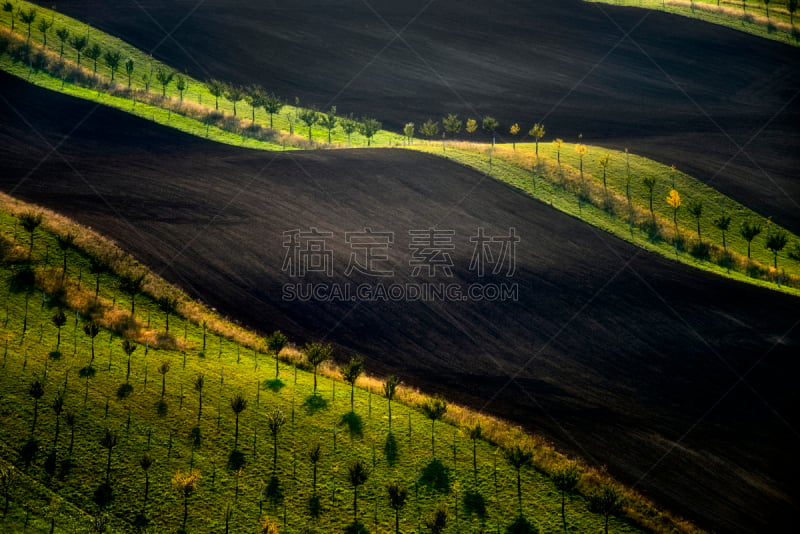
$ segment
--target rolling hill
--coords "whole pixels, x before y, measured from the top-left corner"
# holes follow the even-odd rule
[[[793,455],[796,448],[797,398],[792,378],[796,369],[798,299],[718,278],[645,253],[470,170],[437,158],[398,150],[323,151],[269,154],[216,145],[117,112],[27,86],[24,82],[2,75],[0,147],[4,163],[3,191],[57,210],[101,231],[195,297],[261,331],[283,328],[295,342],[323,338],[337,343],[341,354],[363,352],[372,372],[397,372],[408,382],[544,433],[561,447],[602,466],[657,501],[710,529],[745,532],[783,526],[797,511]],[[518,299],[498,303],[436,299],[429,302],[353,302],[287,301],[281,298],[283,284],[297,282],[284,271],[284,232],[313,227],[334,233],[328,242],[334,261],[331,277],[312,272],[304,281],[342,285],[375,281],[343,274],[352,250],[343,234],[366,229],[394,232],[395,241],[383,265],[394,270],[392,282],[418,284],[411,270],[408,230],[435,228],[454,230],[453,275],[432,281],[458,284],[518,283]],[[472,237],[483,226],[489,236],[506,234],[512,226],[521,240],[516,249],[516,272],[510,277],[470,272]]]

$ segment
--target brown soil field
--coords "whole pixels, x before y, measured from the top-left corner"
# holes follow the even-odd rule
[[[579,0],[552,0],[487,2],[478,0],[358,0],[297,2],[226,0],[122,0],[115,2],[82,0],[58,2],[58,9],[119,36],[177,68],[201,79],[215,77],[243,84],[258,83],[279,94],[325,110],[334,103],[341,112],[375,116],[396,132],[409,120],[417,124],[452,112],[464,116],[494,115],[501,122],[501,135],[516,121],[526,130],[535,122],[545,122],[548,140],[558,137],[573,141],[583,132],[585,142],[632,151],[685,170],[796,233],[800,232],[800,139],[797,128],[800,123],[800,50],[699,21],[643,10],[584,3]]]
[[[297,343],[321,338],[336,344],[339,360],[357,351],[365,355],[369,372],[399,374],[406,382],[524,426],[630,484],[661,505],[719,532],[785,531],[797,513],[798,387],[799,299],[713,276],[643,251],[476,172],[438,158],[396,149],[266,153],[213,144],[119,112],[38,89],[0,74],[0,155],[3,163],[0,190],[60,212],[109,236],[160,274],[221,312],[265,333],[280,327]],[[353,249],[344,234],[367,228],[394,233],[394,243],[376,267],[394,271],[390,283],[517,284],[519,298],[499,302],[470,300],[305,302],[283,300],[282,288],[286,283],[377,284],[374,278],[344,272]],[[314,228],[332,233],[326,244],[332,255],[332,275],[310,271],[302,280],[284,271],[285,231]],[[452,230],[452,276],[413,276],[409,230]],[[513,226],[518,237],[514,275],[486,273],[482,278],[470,268],[474,236],[480,227],[490,236],[506,235]]]

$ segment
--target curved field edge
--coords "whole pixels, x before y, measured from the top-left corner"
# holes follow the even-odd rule
[[[514,474],[505,462],[503,451],[519,446],[533,454],[533,468],[523,468],[524,514],[547,530],[560,528],[560,495],[549,478],[566,466],[577,464],[580,474],[579,492],[568,498],[568,522],[580,530],[601,528],[602,517],[589,512],[587,496],[611,481],[607,475],[558,453],[543,440],[503,421],[450,404],[442,424],[436,426],[436,449],[454,481],[446,494],[421,489],[415,477],[429,459],[431,427],[419,408],[431,399],[415,389],[399,386],[392,411],[393,431],[389,427],[382,379],[363,375],[356,383],[354,411],[343,413],[349,406],[349,385],[341,380],[341,369],[331,364],[321,368],[320,396],[310,395],[312,376],[302,352],[290,345],[277,360],[267,352],[262,337],[218,316],[154,274],[99,234],[51,212],[0,194],[0,233],[3,255],[2,281],[7,296],[2,324],[3,348],[0,413],[3,424],[3,450],[18,451],[27,433],[32,409],[27,387],[42,376],[46,393],[38,412],[42,457],[49,448],[53,417],[48,405],[58,390],[66,391],[67,408],[75,411],[80,422],[74,463],[66,476],[50,476],[35,461],[30,468],[17,467],[24,477],[33,472],[37,491],[13,488],[11,515],[5,520],[17,525],[28,513],[45,528],[54,517],[61,526],[87,523],[95,514],[87,490],[102,481],[106,453],[98,446],[105,427],[117,431],[122,448],[115,451],[114,483],[139,489],[138,455],[150,450],[158,466],[150,475],[154,493],[162,498],[160,505],[151,504],[148,513],[163,523],[179,521],[180,502],[169,486],[173,472],[191,465],[201,470],[204,478],[193,502],[216,503],[217,517],[207,519],[221,529],[221,503],[237,502],[237,513],[256,521],[263,513],[295,523],[303,519],[309,468],[303,459],[308,445],[319,440],[327,454],[320,468],[320,484],[330,499],[328,525],[340,527],[350,515],[348,486],[343,476],[349,463],[358,457],[369,463],[378,483],[362,496],[383,522],[388,513],[381,485],[398,478],[414,491],[418,520],[444,502],[458,509],[465,494],[481,495],[489,511],[489,525],[504,526],[516,513]],[[625,498],[619,520],[612,517],[613,531],[700,532],[692,525],[662,512],[642,496],[615,484]],[[272,446],[267,425],[267,414],[277,407],[291,422],[278,440],[281,462],[276,468],[286,489],[286,508],[273,510],[261,498],[270,473]],[[226,470],[223,452],[230,448],[232,419],[228,398],[242,391],[253,408],[242,415],[241,441],[246,463],[242,473]],[[198,401],[192,383],[200,371],[206,376],[201,447],[191,446],[190,429]],[[139,495],[129,490],[117,496],[111,520],[117,528],[137,516]],[[77,326],[88,318],[103,326],[96,340],[96,377],[78,378],[90,352],[90,338]],[[131,299],[119,289],[120,277],[144,275],[144,293],[136,299],[134,316],[130,316]],[[11,290],[10,281],[29,265],[36,275],[35,290]],[[69,309],[58,352],[54,351],[57,329],[50,320],[58,302]],[[157,370],[162,362],[170,362],[163,414],[156,416],[161,379]],[[397,437],[400,461],[392,467],[384,457],[384,441],[392,431]],[[43,223],[30,235],[19,222],[20,214],[43,213]],[[157,300],[163,297],[177,298],[178,306],[167,332],[165,315]],[[136,343],[130,380],[126,379],[122,340]],[[483,438],[477,440],[477,469],[473,470],[469,430],[480,424]],[[66,248],[66,273],[56,237],[74,234],[74,246]],[[90,273],[90,258],[104,258],[110,270],[98,276]],[[63,461],[68,432],[62,422],[62,439],[54,454]],[[120,383],[131,383],[134,402],[118,395]],[[30,500],[41,503],[21,509],[18,502]],[[460,520],[473,525],[480,521],[468,514]],[[32,260],[28,260],[29,235],[34,240]],[[100,281],[99,300],[94,299],[96,279]],[[273,378],[278,365],[281,378]],[[68,482],[78,479],[78,489]]]
[[[24,62],[6,55],[0,56],[0,67],[14,75],[42,87],[113,107],[193,135],[232,145],[265,150],[282,150],[300,148],[340,148],[354,146],[354,137],[360,145],[404,146],[451,158],[460,154],[459,161],[492,177],[521,188],[533,196],[619,237],[692,266],[749,283],[800,295],[800,240],[759,215],[690,176],[658,163],[634,155],[592,146],[566,144],[556,150],[551,143],[538,143],[543,155],[538,161],[530,154],[531,143],[513,143],[511,154],[506,143],[490,150],[505,163],[498,165],[486,165],[490,149],[484,144],[457,142],[460,152],[446,154],[447,142],[443,141],[441,154],[430,141],[422,146],[411,138],[380,130],[368,141],[358,134],[346,135],[338,128],[333,130],[330,144],[312,140],[330,133],[313,126],[305,140],[289,122],[296,119],[302,108],[287,106],[287,112],[274,117],[275,129],[265,126],[266,117],[258,117],[251,108],[253,120],[233,116],[227,110],[232,104],[221,97],[220,111],[203,106],[203,95],[210,103],[208,90],[196,93],[197,104],[190,103],[192,96],[188,90],[176,96],[174,87],[164,91],[165,96],[151,93],[147,88],[123,88],[103,76],[58,57],[54,51],[38,45],[40,57],[60,65],[60,78],[34,68],[32,61]],[[693,240],[691,223],[683,214],[680,223],[671,229],[668,221],[672,216],[664,199],[672,187],[683,197],[684,213],[690,201],[702,203],[706,242],[700,232]],[[94,38],[149,62],[150,71],[168,68],[118,39],[94,30]],[[780,270],[761,241],[773,232],[783,233],[788,238]],[[742,223],[756,224],[763,232],[753,248],[752,259],[745,251],[749,248],[737,231]],[[641,180],[646,177],[656,178],[651,221],[642,215],[645,198]],[[734,222],[721,246],[722,232],[711,224],[720,215],[728,215]],[[528,172],[536,173],[546,187],[540,191],[524,178]],[[65,28],[89,28],[77,21],[58,15]],[[606,173],[608,185],[601,195],[597,191],[597,178]],[[22,47],[22,37],[3,28],[4,35]],[[578,167],[582,168],[587,180],[576,186],[575,174]],[[82,80],[92,88],[65,82],[67,75]],[[620,163],[625,161],[627,187],[622,185]],[[578,159],[573,152],[579,146],[585,146],[587,153]],[[630,202],[620,201],[621,191],[630,192]],[[189,79],[189,87],[205,87],[195,80]],[[610,216],[605,218],[593,208],[599,208]],[[606,160],[602,166],[598,155]],[[529,133],[519,140],[530,139]]]
[[[793,46],[800,46],[800,32],[793,22],[798,12],[790,14],[786,0],[774,0],[769,3],[769,18],[763,0],[726,0],[719,2],[715,0],[582,0],[589,3],[602,4],[655,10],[715,24],[753,35]]]

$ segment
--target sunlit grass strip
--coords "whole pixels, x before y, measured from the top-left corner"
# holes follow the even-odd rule
[[[718,3],[714,0],[696,0],[692,2],[688,0],[583,0],[589,2],[657,10],[724,26],[740,31],[793,46],[800,46],[800,30],[792,23],[785,2],[773,0],[770,4],[768,19],[763,0],[725,0]]]
[[[495,146],[491,165],[489,161],[490,146],[467,143],[450,143],[444,152],[440,143],[416,142],[411,149],[442,156],[473,168],[494,178],[507,183],[560,210],[639,246],[685,264],[740,281],[800,296],[800,263],[783,255],[777,271],[771,267],[771,254],[763,247],[763,234],[753,246],[753,260],[749,265],[751,270],[762,274],[769,279],[761,279],[736,270],[747,271],[748,263],[743,255],[747,244],[738,234],[739,223],[746,221],[763,223],[766,231],[768,220],[684,174],[649,160],[631,155],[631,195],[633,202],[633,225],[630,220],[625,193],[625,154],[594,147],[584,158],[584,177],[586,189],[582,197],[579,191],[578,158],[571,143],[561,146],[561,168],[556,163],[556,148],[550,144],[540,144],[539,148],[542,165],[534,178],[533,168],[535,159],[533,145],[517,143],[516,151],[507,146]],[[686,198],[702,200],[707,211],[702,224],[704,243],[721,243],[721,235],[711,224],[712,218],[724,210],[734,221],[725,237],[733,260],[730,270],[713,262],[696,258],[687,251],[675,248],[670,211],[665,200],[674,176],[676,190],[686,192]],[[643,204],[646,195],[640,179],[645,176],[656,176],[658,186],[654,193],[654,208],[659,237],[655,239],[641,227],[650,220],[650,212]],[[607,167],[607,181],[612,209],[604,209],[604,191],[598,177],[597,157],[602,154],[610,154],[616,163]],[[679,228],[682,240],[693,244],[694,222],[682,213]],[[790,237],[790,246],[794,246],[800,241],[797,236],[787,232]]]

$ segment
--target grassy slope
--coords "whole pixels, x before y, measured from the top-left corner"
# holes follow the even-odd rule
[[[654,196],[654,206],[658,215],[663,239],[652,241],[643,232],[628,226],[627,206],[616,210],[618,217],[610,216],[590,204],[578,202],[575,188],[565,189],[563,175],[574,176],[579,162],[572,144],[565,144],[561,150],[562,168],[554,166],[555,150],[550,143],[541,143],[540,148],[544,169],[542,173],[544,188],[534,190],[532,182],[526,178],[532,163],[530,143],[517,143],[518,150],[512,153],[507,146],[498,147],[494,156],[505,160],[509,165],[487,166],[487,146],[462,142],[459,153],[443,154],[499,179],[518,187],[558,208],[629,241],[696,267],[765,287],[800,294],[800,261],[786,257],[789,251],[800,251],[800,239],[791,233],[777,271],[770,268],[773,261],[765,243],[768,228],[776,229],[767,219],[684,173],[671,171],[670,167],[630,154],[631,196],[639,215],[633,219],[640,224],[647,218],[641,216],[648,199],[640,179],[651,175],[658,179]],[[271,150],[309,146],[301,136],[288,136],[288,117],[297,115],[297,108],[287,106],[275,120],[275,129],[282,131],[274,141],[262,141],[215,127],[208,128],[203,122],[163,109],[159,105],[178,106],[178,94],[173,82],[167,89],[167,100],[149,105],[140,102],[135,104],[120,91],[121,97],[59,81],[45,73],[38,73],[4,55],[0,59],[0,67],[35,84],[115,107],[181,130],[228,144]],[[683,207],[679,216],[680,232],[685,238],[696,232],[696,223],[685,213],[689,200],[700,200],[704,206],[702,229],[705,240],[711,240],[721,251],[721,234],[710,222],[724,210],[734,220],[727,234],[728,248],[734,255],[734,271],[723,268],[713,261],[701,261],[671,245],[671,211],[664,200],[673,180],[683,199]],[[131,57],[138,66],[133,78],[133,89],[145,90],[141,75],[169,68],[120,40],[67,17],[38,9],[55,20],[54,28],[65,27],[73,33],[86,32],[104,48],[123,51],[123,57]],[[609,188],[624,200],[625,154],[589,146],[584,161],[586,175],[595,188],[602,173],[598,164],[600,155],[609,154],[612,160],[607,169]],[[737,232],[743,221],[757,222],[765,230],[753,243],[752,257],[756,263],[747,274],[746,244]],[[210,106],[214,98],[199,81],[189,79],[189,88],[183,96],[187,106],[194,101]],[[379,146],[403,146],[403,137],[383,130],[372,140]],[[345,147],[348,139],[338,127],[332,138],[332,146]],[[417,143],[410,148],[437,154],[438,143]],[[230,117],[233,107],[225,98],[220,98],[220,110]],[[316,125],[313,130],[314,140],[326,140],[328,133]],[[356,132],[352,137],[352,146],[365,146],[366,140]],[[101,60],[97,71],[110,79],[110,72]],[[268,127],[268,119],[261,109],[256,122]],[[64,56],[74,61],[75,51],[67,45]],[[238,116],[249,114],[249,108],[241,101]],[[295,123],[295,134],[306,133],[305,126]],[[42,41],[41,33],[34,29],[31,41]],[[58,43],[52,34],[47,42],[58,51]],[[0,18],[8,25],[8,13],[0,12]],[[603,198],[595,196],[595,204],[602,205]],[[690,250],[693,242],[691,237],[684,248]],[[20,2],[25,9],[31,4]],[[24,26],[18,26],[17,31],[24,31]],[[118,73],[118,82],[125,77]]]
[[[709,22],[794,46],[800,46],[800,32],[793,24],[784,0],[774,0],[770,1],[769,18],[767,17],[765,5],[762,0],[724,0],[720,2],[716,0],[654,0],[583,0],[588,2],[653,9]]]
[[[479,491],[486,500],[490,530],[505,528],[516,514],[516,477],[497,447],[486,441],[478,441],[478,484],[473,481],[470,440],[452,423],[436,425],[436,454],[451,471],[452,493],[436,493],[414,483],[431,457],[430,422],[411,404],[393,403],[393,427],[399,450],[398,464],[390,466],[382,449],[389,432],[387,402],[377,394],[379,383],[365,378],[355,392],[355,417],[345,418],[350,411],[347,384],[321,376],[318,398],[312,397],[312,374],[281,362],[281,382],[273,383],[275,360],[231,338],[208,332],[203,352],[203,329],[197,322],[172,316],[170,334],[166,335],[164,315],[150,296],[137,297],[135,325],[128,320],[129,299],[119,291],[117,275],[102,274],[98,316],[117,325],[117,331],[104,328],[95,340],[95,377],[87,382],[77,374],[90,361],[90,341],[81,328],[86,315],[68,310],[59,356],[53,356],[57,330],[51,323],[55,291],[32,290],[28,295],[27,333],[22,336],[26,292],[9,290],[10,279],[26,264],[28,237],[6,205],[0,213],[0,237],[13,248],[12,257],[0,270],[2,353],[0,387],[0,448],[5,459],[13,458],[30,434],[33,407],[27,388],[36,378],[44,379],[45,395],[41,400],[35,436],[41,448],[30,469],[17,462],[18,470],[35,483],[15,484],[9,516],[2,521],[6,530],[44,532],[53,516],[59,532],[86,528],[96,510],[91,495],[104,478],[106,453],[98,444],[106,427],[119,433],[119,445],[113,450],[112,485],[117,496],[109,512],[115,532],[141,512],[144,478],[137,460],[147,451],[156,459],[150,474],[150,499],[145,513],[158,531],[171,531],[181,523],[181,500],[169,483],[175,471],[194,465],[204,477],[190,503],[190,532],[223,532],[227,506],[232,508],[231,532],[251,532],[263,514],[269,514],[293,533],[309,521],[306,504],[311,494],[311,467],[305,456],[310,444],[320,442],[324,452],[319,468],[319,491],[324,511],[317,526],[320,532],[338,531],[352,520],[352,492],[345,478],[348,465],[359,457],[370,467],[371,477],[360,493],[360,518],[372,531],[389,531],[393,517],[385,496],[384,484],[397,479],[410,489],[409,503],[402,513],[404,529],[415,529],[439,503],[449,506],[452,532],[474,531],[482,522],[467,515],[459,501],[467,491]],[[548,533],[560,530],[560,496],[541,467],[565,461],[541,443],[531,442],[539,469],[523,469],[524,512]],[[70,431],[62,417],[55,476],[48,475],[43,464],[54,440],[55,416],[49,406],[58,391],[66,391],[65,409],[77,415],[73,468],[65,475],[60,467],[67,454]],[[70,302],[86,305],[93,300],[94,276],[88,274],[88,253],[78,249],[68,251],[67,292]],[[52,228],[36,229],[33,265],[40,280],[49,280],[59,287],[61,259]],[[280,434],[277,476],[283,487],[286,500],[274,506],[261,497],[272,472],[271,441],[265,422],[267,413],[280,408],[289,421]],[[234,418],[228,402],[236,392],[242,392],[250,403],[241,416],[240,447],[246,462],[239,476],[225,467],[233,443]],[[586,498],[579,495],[568,499],[568,520],[574,532],[600,531],[603,518],[588,511]],[[138,347],[132,356],[132,395],[122,401],[115,396],[127,370],[118,325],[124,325],[126,336],[154,343]],[[193,452],[189,436],[196,422],[198,398],[192,384],[198,373],[205,373],[202,445]],[[156,368],[166,360],[172,365],[166,376],[166,415],[158,414],[161,380]],[[630,522],[612,518],[613,532],[640,532]],[[586,473],[581,490],[587,491],[597,479],[596,473]],[[83,233],[79,241],[87,246],[99,246]],[[402,396],[412,400],[420,397],[406,390]],[[26,512],[32,515],[27,529],[23,530]],[[48,218],[45,225],[65,226]],[[291,349],[284,357],[297,356]]]

